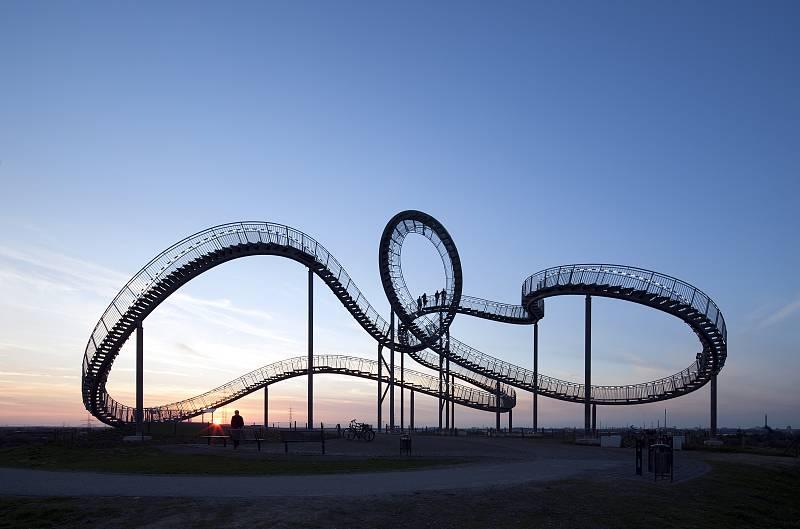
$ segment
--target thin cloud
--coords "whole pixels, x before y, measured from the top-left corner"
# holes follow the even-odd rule
[[[800,295],[797,298],[781,307],[770,315],[762,320],[757,326],[758,329],[763,329],[781,322],[791,316],[800,309]]]
[[[0,245],[0,286],[5,279],[15,282],[24,282],[41,289],[59,290],[65,292],[87,292],[111,300],[113,293],[123,286],[128,279],[126,275],[90,262],[38,247],[30,247],[23,249],[14,249]],[[230,299],[203,299],[184,293],[177,293],[169,298],[168,306],[206,322],[234,331],[288,343],[294,343],[297,341],[262,328],[262,322],[274,319],[272,314],[262,310],[238,307]],[[252,324],[242,321],[242,317],[255,319],[259,322]]]
[[[34,377],[41,378],[39,377],[48,378],[65,378],[72,379],[79,378],[75,375],[55,375],[43,373],[21,372],[4,371],[0,371],[0,376]]]

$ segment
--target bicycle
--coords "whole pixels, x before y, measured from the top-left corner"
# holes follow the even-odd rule
[[[358,423],[354,418],[350,423],[349,427],[345,429],[344,434],[345,439],[349,441],[354,440],[363,440],[370,443],[375,437],[375,432],[369,424],[363,423]]]

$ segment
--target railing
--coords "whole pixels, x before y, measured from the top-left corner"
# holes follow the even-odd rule
[[[535,321],[526,308],[520,305],[515,305],[493,301],[475,297],[462,295],[457,312],[470,314],[474,316],[490,319],[496,317],[505,321],[513,323],[517,322],[529,324]],[[449,297],[445,297],[437,301],[437,295],[426,294],[427,302],[423,304],[416,302],[405,305],[408,314],[417,315],[427,314],[445,311],[449,308]],[[538,305],[543,316],[544,302],[542,300]]]
[[[304,356],[279,361],[249,372],[229,382],[195,397],[144,410],[145,420],[154,422],[183,420],[200,414],[210,409],[219,407],[272,383],[308,373],[308,358]],[[378,374],[379,369],[377,361],[363,358],[338,355],[316,355],[314,359],[313,372],[317,374],[336,373],[389,382],[388,374]],[[459,384],[450,384],[452,400],[462,405],[487,410],[494,410],[497,406],[497,396],[491,393]],[[437,377],[405,368],[403,372],[403,384],[395,377],[395,385],[432,395],[438,395],[439,381]],[[129,422],[134,421],[135,409],[118,403],[112,399],[106,401],[112,416],[120,421]],[[500,407],[505,409],[507,403],[501,402]]]
[[[723,340],[727,340],[726,324],[723,315],[714,301],[701,290],[681,280],[661,273],[630,266],[606,264],[574,264],[545,269],[528,277],[523,284],[522,291],[523,298],[536,296],[539,291],[559,286],[587,284],[596,285],[606,285],[610,287],[629,288],[670,299],[691,307],[703,315],[718,329]]]
[[[83,365],[84,373],[89,373],[93,365],[92,360],[99,347],[111,330],[120,323],[124,314],[158,286],[160,280],[181,268],[209,255],[236,246],[253,243],[263,243],[295,249],[307,255],[309,259],[327,269],[336,281],[344,286],[349,296],[358,301],[356,305],[380,335],[387,336],[389,325],[367,301],[341,264],[318,242],[304,233],[284,225],[264,222],[238,222],[213,227],[183,239],[160,254],[143,267],[118,293],[104,312],[94,329],[86,346]]]

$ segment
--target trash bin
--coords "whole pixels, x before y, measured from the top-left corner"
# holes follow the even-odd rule
[[[659,443],[651,445],[651,450],[653,465],[654,480],[658,480],[660,478],[664,479],[669,478],[672,482],[673,476],[673,451],[670,445],[662,443]]]
[[[411,437],[408,435],[403,435],[400,437],[401,447],[401,455],[403,454],[410,455],[411,451]]]

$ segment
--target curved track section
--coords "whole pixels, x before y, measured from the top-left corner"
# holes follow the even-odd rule
[[[613,298],[636,303],[659,310],[678,318],[688,325],[699,339],[702,347],[695,360],[685,369],[668,377],[640,384],[621,386],[592,386],[591,397],[596,402],[606,404],[624,404],[664,400],[688,393],[704,385],[723,367],[727,356],[727,331],[724,317],[715,302],[701,290],[679,279],[652,271],[623,265],[597,264],[576,264],[545,269],[527,278],[523,285],[522,294],[523,304],[538,304],[548,297],[563,295],[586,295]],[[545,391],[557,391],[559,395],[583,399],[585,387],[579,384],[564,385],[552,379],[539,386]]]
[[[316,239],[285,225],[263,222],[237,222],[210,228],[178,242],[154,258],[123,287],[97,322],[85,349],[82,370],[82,391],[85,407],[98,419],[114,426],[132,422],[132,408],[116,401],[106,392],[106,383],[113,361],[136,327],[166,298],[191,279],[224,262],[251,255],[276,255],[297,261],[318,275],[367,333],[382,344],[408,353],[422,365],[438,371],[441,355],[450,358],[452,375],[484,390],[456,402],[479,409],[508,410],[516,403],[513,387],[533,391],[533,372],[476,350],[449,335],[449,327],[457,313],[513,324],[531,324],[544,317],[544,299],[551,296],[590,294],[632,301],[670,313],[687,323],[700,338],[702,349],[690,367],[672,376],[642,384],[613,386],[592,386],[591,401],[598,404],[635,404],[672,398],[698,389],[723,367],[726,355],[726,331],[724,319],[713,301],[695,287],[668,276],[630,267],[603,265],[572,265],[544,270],[529,277],[523,285],[521,305],[513,305],[464,296],[460,260],[454,242],[442,225],[431,216],[415,210],[397,214],[387,225],[380,243],[379,264],[382,283],[392,306],[401,321],[397,342],[392,341],[389,324],[369,303],[341,265]],[[445,296],[439,299],[428,295],[430,303],[419,304],[403,280],[400,258],[403,239],[413,232],[429,239],[441,256],[445,274]],[[537,393],[566,401],[583,402],[585,386],[539,374]],[[151,420],[172,420],[197,411],[189,398],[180,408],[177,404],[150,408]],[[228,396],[252,387],[262,387],[278,376],[274,374],[249,384],[229,383],[239,388]],[[340,372],[366,378],[358,369],[347,372],[321,364],[319,372]],[[287,378],[308,372],[293,368],[285,373]]]
[[[212,408],[217,408],[235,401],[268,385],[292,378],[308,375],[308,360],[306,356],[287,359],[273,363],[252,371],[198,396],[164,405],[144,409],[144,421],[149,422],[181,421],[199,415]],[[312,370],[314,374],[332,374],[345,375],[389,383],[389,375],[379,374],[378,361],[357,357],[337,355],[315,355]],[[453,386],[452,400],[461,405],[484,411],[496,411],[498,404],[496,395],[474,388],[457,384]],[[438,396],[439,377],[406,369],[403,383],[395,382],[398,386],[428,395]],[[115,416],[119,416],[122,422],[135,422],[135,408],[114,402],[112,411]],[[508,410],[501,401],[500,405],[503,412]]]

